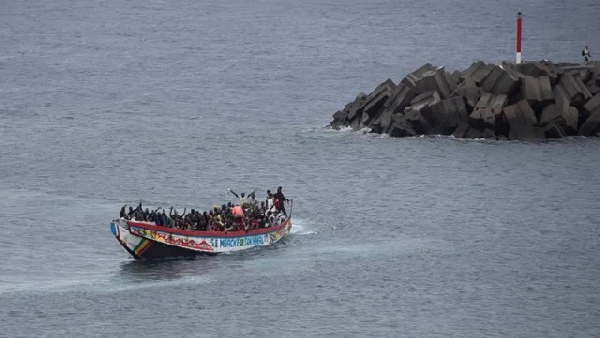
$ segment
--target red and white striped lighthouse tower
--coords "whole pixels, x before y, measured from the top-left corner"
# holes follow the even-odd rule
[[[522,12],[519,11],[517,14],[517,20],[516,51],[516,64],[520,64],[521,62],[521,50],[522,30]]]

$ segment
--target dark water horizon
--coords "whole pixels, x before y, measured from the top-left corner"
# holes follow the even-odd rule
[[[581,62],[581,46],[600,49],[600,3],[588,0],[571,2],[471,1],[316,1],[259,0],[254,2],[180,1],[81,2],[56,0],[0,3],[0,24],[0,216],[4,222],[0,246],[0,337],[162,337],[166,336],[349,337],[592,337],[600,335],[600,261],[598,139],[574,138],[548,142],[461,140],[445,137],[419,137],[402,139],[324,128],[334,113],[361,92],[369,92],[388,77],[396,82],[426,62],[461,70],[477,59],[497,63],[514,58],[515,13],[525,12],[523,59]],[[267,191],[281,185],[294,203],[293,231],[279,245],[234,254],[155,262],[134,261],[110,233],[109,224],[124,203],[205,210],[227,200],[226,189]]]

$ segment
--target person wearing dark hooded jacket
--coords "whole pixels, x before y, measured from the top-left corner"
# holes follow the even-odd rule
[[[282,191],[282,187],[280,186],[279,186],[275,195],[274,196],[275,199],[279,201],[279,208],[282,213],[287,216],[287,214],[285,208],[284,202],[287,201]]]

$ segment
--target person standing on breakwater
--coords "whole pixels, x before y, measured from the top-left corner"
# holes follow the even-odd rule
[[[582,51],[582,56],[584,57],[584,61],[587,62],[591,58],[591,54],[587,46],[586,45]]]

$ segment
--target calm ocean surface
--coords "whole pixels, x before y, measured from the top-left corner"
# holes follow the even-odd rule
[[[331,0],[183,1],[55,1],[0,1],[0,317],[0,337],[451,337],[599,337],[600,329],[600,140],[578,139],[537,143],[470,141],[441,138],[394,139],[324,128],[334,112],[361,92],[369,92],[388,77],[398,83],[405,74],[427,62],[461,70],[475,60],[497,62],[514,59],[515,11],[525,12],[523,58],[579,62],[582,47],[589,44],[593,55],[600,54],[600,4],[597,0],[559,1],[335,1]],[[278,245],[237,254],[156,262],[135,262],[110,233],[109,224],[124,203],[208,209],[214,202],[225,202],[227,186],[240,191],[275,189],[279,184],[295,203],[293,233]]]

